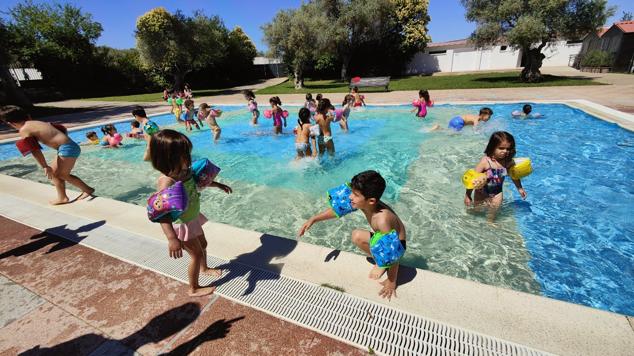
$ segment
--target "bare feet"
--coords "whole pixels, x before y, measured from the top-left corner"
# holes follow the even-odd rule
[[[62,199],[53,200],[49,201],[49,204],[54,205],[59,205],[66,204],[70,202],[69,198],[67,196]]]
[[[373,269],[370,271],[369,278],[374,279],[379,279],[386,271],[386,269],[380,268],[376,265],[374,265]]]
[[[430,131],[436,131],[440,129],[440,125],[436,124],[433,126],[431,126],[433,127],[428,130]]]
[[[201,269],[200,272],[202,274],[213,277],[220,277],[222,274],[222,270],[218,269],[210,268],[206,268],[208,269]]]
[[[190,297],[199,297],[212,294],[215,290],[217,288],[214,286],[211,286],[207,287],[201,287],[194,290],[190,289],[189,293],[188,293]]]
[[[95,190],[94,188],[91,188],[90,191],[86,192],[82,192],[78,197],[76,200],[82,200],[86,198],[91,197]]]

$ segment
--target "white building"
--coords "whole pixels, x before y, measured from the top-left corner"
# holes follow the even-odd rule
[[[454,72],[511,69],[522,67],[522,59],[521,50],[515,49],[508,45],[498,45],[481,48],[477,48],[467,39],[428,44],[424,51],[417,53],[406,67],[406,74],[428,74],[436,72]],[[543,60],[543,67],[556,66],[564,66],[571,65],[574,58],[581,50],[582,41],[558,41],[547,45],[541,52],[547,57]]]

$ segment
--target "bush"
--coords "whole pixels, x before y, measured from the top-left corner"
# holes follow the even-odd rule
[[[586,54],[581,61],[581,66],[588,67],[607,67],[611,66],[613,61],[612,54],[606,51],[597,50],[593,50]]]

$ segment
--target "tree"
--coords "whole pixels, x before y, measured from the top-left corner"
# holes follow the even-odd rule
[[[631,21],[633,18],[634,17],[632,13],[627,11],[623,11],[622,16],[620,20],[621,21]]]
[[[237,26],[228,34],[227,45],[227,50],[224,68],[229,72],[231,80],[236,81],[245,80],[251,76],[253,67],[253,60],[257,53],[255,45],[239,26]]]
[[[520,79],[525,82],[538,82],[542,80],[540,68],[545,57],[541,52],[546,45],[561,38],[579,38],[589,32],[603,25],[614,12],[614,8],[607,7],[607,0],[534,0],[530,1],[510,0],[460,0],[466,10],[466,19],[477,23],[477,27],[471,38],[479,46],[494,44],[503,39],[513,46],[520,49],[523,56],[524,67],[520,75]]]
[[[27,98],[22,89],[17,83],[9,71],[9,65],[16,59],[11,52],[12,44],[15,40],[12,34],[6,26],[2,18],[0,18],[0,43],[6,44],[0,47],[0,105],[9,104],[15,104],[24,107],[31,107],[32,105],[31,101]]]
[[[218,62],[223,57],[227,47],[227,30],[218,16],[206,17],[202,11],[196,11],[192,17],[188,17],[178,11],[173,15],[168,12],[164,8],[160,7],[151,10],[137,19],[136,32],[137,47],[144,65],[151,69],[167,75],[172,75],[174,80],[174,87],[179,90],[183,88],[185,75],[190,72]]]
[[[90,81],[91,67],[96,40],[102,32],[102,26],[97,22],[93,21],[91,15],[82,13],[81,9],[69,4],[34,4],[29,0],[9,10],[10,20],[8,27],[9,31],[15,36],[15,42],[12,50],[18,62],[22,65],[34,65],[51,84],[76,90],[92,85]]]

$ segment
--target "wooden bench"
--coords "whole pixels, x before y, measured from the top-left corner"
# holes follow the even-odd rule
[[[349,85],[350,88],[355,87],[384,87],[386,92],[388,89],[390,78],[391,77],[387,77],[374,77],[362,78],[358,81],[355,82],[351,81]]]

